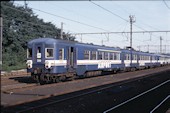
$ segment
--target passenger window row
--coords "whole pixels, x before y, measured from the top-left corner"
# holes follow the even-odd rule
[[[120,53],[113,52],[109,52],[97,51],[93,51],[85,50],[84,53],[84,59],[87,60],[120,60]]]

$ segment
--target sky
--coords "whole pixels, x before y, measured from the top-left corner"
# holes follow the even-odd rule
[[[91,1],[33,1],[27,1],[28,7],[33,9],[34,13],[40,18],[44,20],[45,22],[49,22],[53,23],[56,27],[61,28],[61,22],[63,22],[63,28],[64,32],[75,33],[90,33],[113,32],[130,32],[130,27],[129,16],[134,14],[134,19],[135,21],[132,26],[133,31],[170,31],[170,1],[163,1],[158,1]],[[159,52],[159,46],[153,46],[156,45],[160,45],[160,36],[162,37],[163,53],[170,53],[170,32],[168,32],[158,33],[133,33],[132,38],[132,44],[134,49],[145,51],[149,50],[151,52]],[[119,47],[123,48],[130,45],[130,34],[126,33],[120,33],[118,34],[94,34],[78,35],[74,35],[76,38],[76,40],[85,43],[93,43],[93,44],[110,46]],[[24,5],[24,1],[15,1],[14,4],[17,5]],[[49,14],[43,12],[45,12],[51,13]]]

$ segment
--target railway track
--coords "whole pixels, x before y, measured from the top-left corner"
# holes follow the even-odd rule
[[[13,90],[20,89],[20,90],[24,88],[29,87],[35,86],[37,85],[35,81],[32,80],[29,74],[24,74],[23,76],[21,72],[19,75],[19,73],[16,75],[2,76],[1,79],[1,92],[8,93],[12,91]]]
[[[25,76],[27,75],[22,76],[18,76],[14,75],[16,76],[6,76],[1,79],[2,80],[1,85],[2,85],[1,90],[2,92],[7,94],[11,94],[11,92],[19,91],[30,90],[28,89],[32,90],[39,87],[42,88],[53,86],[55,86],[55,84],[48,84],[44,86],[40,86],[35,82],[37,81],[33,81],[30,76]],[[140,71],[136,71],[136,73],[140,73],[140,72],[144,74],[146,73],[144,72],[148,70],[141,70]],[[153,69],[148,69],[151,71],[153,71],[157,69],[158,68],[151,68]],[[124,74],[130,74],[134,72],[132,72],[127,72]],[[62,83],[62,85],[67,85],[67,82],[63,82],[65,83]],[[131,79],[131,77],[126,77],[128,78],[123,78],[126,79]],[[114,74],[115,77],[117,74],[119,76],[120,73],[116,74]],[[105,76],[100,76],[97,78],[101,78]],[[72,81],[73,83],[76,82],[75,83],[78,81]],[[95,79],[96,78],[98,77],[91,77]],[[113,76],[113,75],[106,75],[109,76]],[[91,78],[87,78],[85,79],[89,79]],[[139,75],[142,77],[144,76]],[[148,72],[147,74],[149,74]],[[58,82],[57,84],[59,84]],[[105,77],[106,79],[106,76]]]
[[[117,105],[110,108],[103,112],[104,113],[120,113],[125,112],[125,110],[131,113],[137,113],[139,109],[136,108],[140,107],[140,111],[138,112],[144,113],[146,112],[151,113],[165,113],[168,108],[169,108],[170,104],[170,100],[168,100],[170,97],[170,91],[165,91],[163,90],[168,90],[168,86],[170,86],[170,80],[168,80],[156,86],[133,97]],[[166,107],[163,109],[158,108],[167,100],[168,101]],[[160,97],[159,93],[162,93]],[[163,101],[162,102],[159,101],[163,99]],[[142,100],[146,100],[142,102],[141,102]],[[156,104],[159,103],[160,102],[160,104]],[[149,106],[149,108],[146,107]],[[151,101],[153,102],[148,102]]]
[[[142,77],[125,81],[123,82],[101,86],[79,91],[73,93],[69,93],[65,95],[55,96],[54,94],[52,97],[52,95],[45,99],[33,102],[23,104],[16,106],[10,107],[6,109],[8,111],[7,109],[11,109],[19,113],[32,112],[39,112],[39,113],[43,112],[47,112],[49,109],[57,111],[62,113],[62,112],[64,109],[66,113],[70,110],[76,113],[75,109],[71,109],[70,107],[64,108],[61,106],[66,106],[65,104],[69,104],[68,106],[76,104],[73,102],[77,101],[76,102],[89,100],[89,96],[91,99],[90,99],[91,101],[93,96],[90,95],[95,95],[96,98],[100,99],[99,95],[102,94],[106,96],[103,92],[104,92],[107,90],[112,90],[107,92],[107,97],[109,92],[109,95],[113,93],[114,96],[120,99],[120,100],[119,101],[117,100],[113,102],[117,104],[122,101],[124,101],[120,98],[121,94],[122,96],[127,94],[128,95],[133,96],[133,89],[135,89],[135,96],[137,92],[138,93],[143,93],[134,88],[137,87],[144,91],[145,90],[153,87],[153,85],[161,83],[159,82],[156,81],[161,79],[160,78],[158,79],[154,78],[153,74],[152,76]],[[85,105],[84,112],[90,112],[86,110],[88,109],[87,104],[88,103],[84,103],[78,108],[77,109],[77,113],[81,111],[78,110],[82,110],[82,106]],[[166,72],[166,77],[163,78],[161,82],[166,80],[169,79],[170,79],[169,76],[168,77]],[[109,98],[102,96],[108,101],[113,99],[107,99]],[[147,88],[141,88],[146,84]],[[130,97],[126,97],[125,95],[124,99],[128,99]],[[149,86],[147,84],[149,83],[153,84]],[[95,103],[98,105],[101,107],[102,107],[102,105]],[[128,84],[132,83],[132,85],[128,85]],[[131,93],[126,93],[127,91]],[[47,87],[48,87],[48,85],[44,86]],[[78,81],[74,81],[72,82],[76,82]],[[95,102],[91,102],[89,103],[93,103]],[[113,103],[109,105],[111,106]],[[94,105],[89,104],[92,106]],[[89,109],[91,110],[93,110],[94,109]],[[161,75],[162,77],[164,76],[162,75]],[[67,83],[68,82],[64,83],[67,84]],[[104,100],[101,101],[104,102]],[[58,108],[62,107],[61,108],[61,109]],[[46,109],[41,109],[44,108]]]
[[[11,74],[9,75],[4,76],[6,75],[2,76],[1,77],[1,85],[6,85],[13,84],[21,82],[22,84],[22,82],[26,82],[30,81],[29,77],[30,79],[30,74],[28,74],[18,73],[17,75],[12,75]],[[25,79],[25,80],[24,81],[24,79]]]

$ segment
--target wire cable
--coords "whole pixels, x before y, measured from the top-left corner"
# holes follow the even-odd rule
[[[50,13],[39,9],[33,8],[31,8],[31,9],[44,13],[57,17],[70,21],[80,24],[86,26],[97,29],[99,29],[104,31],[108,31],[109,30],[105,30],[105,29],[94,26],[90,25],[86,23],[85,23],[75,20],[70,19],[62,16]],[[14,3],[15,4],[21,5],[22,4]]]
[[[90,2],[104,10],[114,15],[114,16],[118,16],[117,17],[122,19],[123,20],[128,22],[129,21],[120,16],[105,8],[100,5],[97,4],[91,1]]]
[[[91,3],[97,6],[106,11],[119,18],[125,21],[129,22],[129,21],[118,15],[107,9],[98,4],[93,2],[90,0]],[[133,25],[140,29],[146,32],[148,31],[143,28],[135,24]],[[154,36],[157,38],[160,38],[155,35]]]
[[[163,0],[164,3],[166,7],[170,10],[170,8],[165,1],[166,0]]]

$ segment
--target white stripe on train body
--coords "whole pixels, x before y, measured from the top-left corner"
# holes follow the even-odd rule
[[[81,65],[98,65],[98,67],[105,67],[101,65],[106,65],[106,67],[109,67],[107,68],[112,67],[107,65],[118,64],[121,64],[121,60],[77,60],[77,64],[78,66]],[[49,66],[47,67],[50,68],[52,66],[66,66],[67,64],[67,60],[45,60],[45,67]]]

